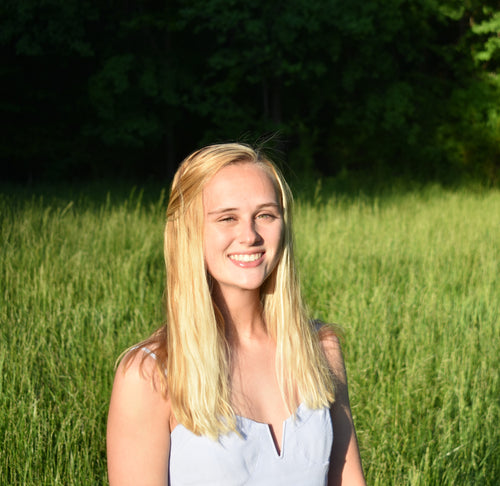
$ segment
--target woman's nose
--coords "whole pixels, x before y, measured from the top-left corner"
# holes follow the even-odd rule
[[[241,223],[241,228],[239,237],[240,243],[244,243],[248,245],[252,245],[260,243],[262,239],[256,228],[254,221],[250,221]]]

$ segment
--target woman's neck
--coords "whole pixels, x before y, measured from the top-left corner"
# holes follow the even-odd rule
[[[215,289],[214,295],[214,299],[225,321],[227,338],[231,344],[236,344],[243,341],[258,339],[268,335],[263,316],[259,290],[247,291],[237,291],[223,294]]]

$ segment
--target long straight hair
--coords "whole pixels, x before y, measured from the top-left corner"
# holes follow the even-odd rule
[[[269,333],[276,342],[276,371],[283,398],[290,412],[294,412],[301,401],[311,408],[325,407],[334,400],[334,387],[331,373],[320,347],[318,335],[314,329],[303,302],[294,260],[292,224],[292,195],[288,185],[278,169],[263,153],[243,144],[231,143],[208,146],[193,153],[183,161],[173,179],[167,212],[164,242],[164,252],[166,268],[166,322],[160,329],[126,355],[127,360],[143,346],[155,352],[157,362],[159,385],[163,393],[169,397],[173,413],[177,421],[196,434],[214,437],[236,430],[235,414],[231,404],[230,353],[225,332],[225,322],[212,297],[209,276],[205,267],[203,241],[203,209],[202,192],[208,181],[223,168],[231,164],[250,163],[262,167],[270,177],[278,193],[283,214],[284,225],[279,262],[260,290],[264,319]]]

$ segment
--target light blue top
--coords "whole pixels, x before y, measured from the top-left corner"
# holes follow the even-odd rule
[[[241,436],[234,432],[222,436],[217,440],[194,434],[181,424],[177,425],[171,433],[169,473],[169,485],[177,486],[327,486],[330,454],[333,441],[333,430],[329,408],[309,409],[305,404],[301,404],[294,415],[284,421],[281,451],[278,455],[269,425],[257,422],[248,418],[237,416],[237,427]],[[142,349],[156,359],[154,353],[146,348]]]
[[[295,417],[289,417],[284,423],[281,455],[278,453],[268,424],[260,423],[244,417],[237,417],[237,426],[242,436],[240,437],[234,432],[220,437],[218,441],[202,436],[198,436],[179,424],[174,429],[171,434],[170,469],[170,485],[175,486],[193,485],[214,486],[237,486],[241,485],[276,486],[326,486],[329,467],[329,460],[333,438],[331,418],[328,408],[312,410],[302,404],[298,407]]]

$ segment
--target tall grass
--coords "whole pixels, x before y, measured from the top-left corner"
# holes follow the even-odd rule
[[[500,304],[500,192],[447,191],[433,186],[422,190],[373,196],[336,197],[325,190],[298,199],[296,210],[297,246],[305,293],[314,316],[341,324],[345,331],[344,350],[349,374],[351,397],[365,471],[370,484],[454,485],[495,484],[500,476],[500,388],[499,384]],[[161,304],[163,285],[162,236],[165,203],[163,193],[145,199],[137,192],[126,198],[95,200],[75,193],[70,197],[28,196],[4,192],[0,200],[0,484],[106,484],[105,423],[115,358],[129,345],[148,335],[163,319]]]
[[[300,203],[297,214],[300,230],[298,237],[304,280],[312,308],[327,321],[339,322],[345,329],[345,347],[354,413],[369,484],[457,485],[496,484],[500,478],[500,385],[500,194],[496,192],[481,194],[463,192],[446,192],[436,187],[418,192],[364,200],[360,198],[348,202],[331,198],[323,204]]]

